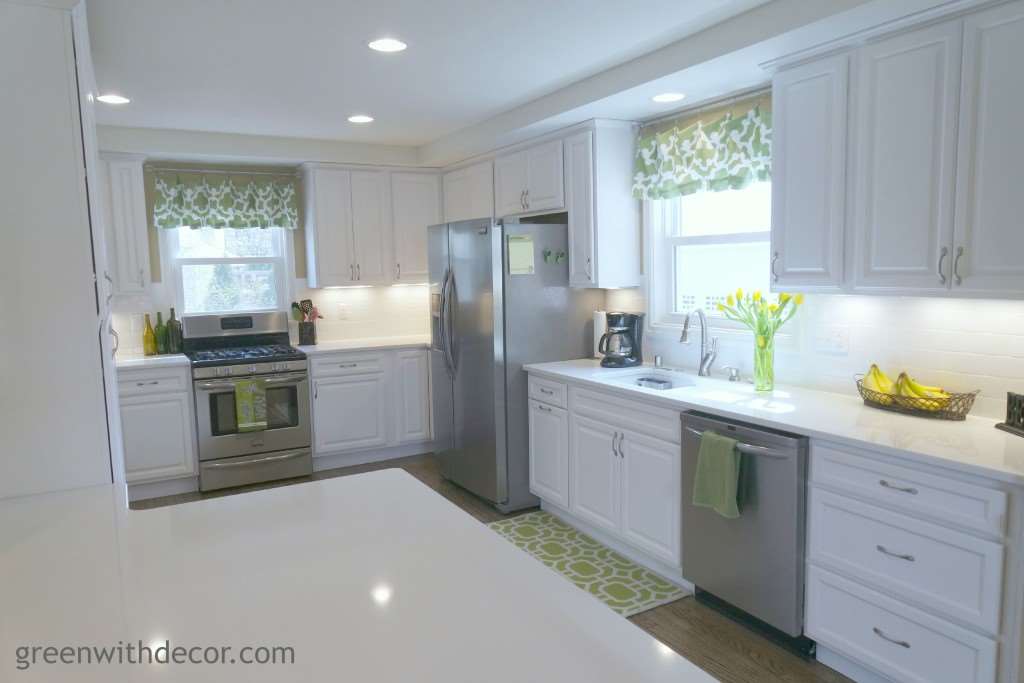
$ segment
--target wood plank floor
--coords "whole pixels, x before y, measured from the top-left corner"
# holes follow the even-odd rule
[[[816,662],[805,661],[728,618],[688,597],[631,617],[632,622],[724,683],[832,683],[849,682],[847,678]],[[132,509],[147,509],[303,482],[324,479],[393,467],[402,468],[483,523],[489,523],[506,517],[481,499],[443,479],[436,458],[429,454],[365,465],[317,472],[310,477],[207,493],[191,493],[141,501],[132,504]]]

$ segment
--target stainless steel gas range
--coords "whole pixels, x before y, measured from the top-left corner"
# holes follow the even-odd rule
[[[191,362],[194,389],[200,465],[200,490],[204,491],[312,474],[309,385],[306,355],[289,344],[288,319],[284,312],[235,315],[187,316],[183,318],[184,352]],[[266,401],[266,429],[259,431],[240,432],[237,425],[235,390],[241,379],[261,379]]]

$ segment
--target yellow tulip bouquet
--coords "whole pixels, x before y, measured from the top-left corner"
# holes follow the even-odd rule
[[[774,384],[774,336],[778,329],[793,317],[804,300],[803,294],[779,293],[776,302],[770,302],[758,291],[746,295],[741,288],[736,290],[735,294],[729,294],[725,303],[718,303],[718,309],[729,319],[742,323],[752,331],[755,338],[754,361],[754,377],[755,389],[759,391],[772,391]]]

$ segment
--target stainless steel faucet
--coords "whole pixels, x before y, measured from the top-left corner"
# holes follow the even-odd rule
[[[698,308],[686,315],[679,341],[685,344],[689,344],[689,328],[691,317],[696,313],[701,327],[701,335],[700,358],[698,376],[710,376],[711,367],[717,356],[718,337],[711,338],[709,346],[707,317],[703,309]]]

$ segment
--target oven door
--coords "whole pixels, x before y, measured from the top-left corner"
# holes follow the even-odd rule
[[[261,431],[239,433],[237,427],[235,400],[235,388],[240,378],[201,380],[194,381],[199,452],[199,459],[203,461],[265,452],[309,448],[311,442],[309,386],[308,374],[304,372],[261,376],[266,385],[266,407],[268,427]]]

